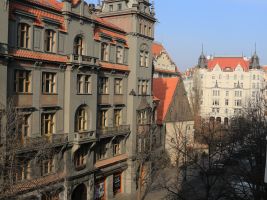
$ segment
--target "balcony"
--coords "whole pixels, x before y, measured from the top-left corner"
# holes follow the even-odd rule
[[[64,144],[68,142],[68,135],[66,134],[53,134],[50,136],[46,136],[31,138],[29,137],[22,141],[18,146],[18,150],[21,151],[32,150],[42,148],[47,148],[53,146],[59,146]]]
[[[105,127],[101,129],[98,129],[97,132],[98,137],[102,138],[118,135],[123,135],[129,133],[130,133],[130,125],[121,125],[117,127]]]
[[[95,133],[97,132],[93,131],[87,131],[83,132],[79,132],[75,133],[74,134],[70,136],[70,141],[72,141],[79,144],[88,142],[89,141],[95,140],[96,139],[96,135]]]
[[[81,63],[94,66],[97,65],[99,65],[99,59],[95,57],[88,56],[82,55],[76,55],[72,54],[68,56],[69,61],[73,63]]]

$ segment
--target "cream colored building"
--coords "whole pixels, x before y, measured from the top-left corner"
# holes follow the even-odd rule
[[[259,59],[256,53],[250,58],[242,57],[206,57],[203,53],[199,58],[198,66],[185,72],[183,77],[186,88],[187,94],[192,106],[195,96],[199,98],[200,110],[200,115],[204,118],[214,117],[218,121],[228,124],[228,121],[232,116],[241,114],[243,108],[247,106],[249,102],[254,101],[261,95],[265,85],[264,76],[264,72],[259,62]]]

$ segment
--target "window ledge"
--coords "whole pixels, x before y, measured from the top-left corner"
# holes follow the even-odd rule
[[[31,92],[14,92],[14,95],[33,95],[33,93]]]
[[[42,95],[58,95],[58,93],[44,93],[43,91]]]
[[[92,93],[77,93],[77,95],[81,96],[92,95]]]

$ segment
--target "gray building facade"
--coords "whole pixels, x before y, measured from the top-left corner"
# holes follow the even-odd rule
[[[1,192],[2,197],[21,199],[59,200],[112,199],[119,193],[134,193],[138,188],[137,180],[138,168],[138,155],[141,154],[151,133],[150,128],[153,123],[153,98],[151,90],[152,78],[152,58],[151,47],[154,36],[154,25],[155,21],[153,5],[147,0],[105,0],[96,7],[81,0],[64,0],[60,2],[56,0],[6,0],[0,2],[0,22],[1,26],[0,41],[0,102],[4,107],[12,102],[21,119],[18,134],[19,145],[14,155],[16,166],[10,178],[10,186]],[[2,147],[8,146],[8,130],[1,129]],[[8,165],[8,161],[4,161],[4,166]]]

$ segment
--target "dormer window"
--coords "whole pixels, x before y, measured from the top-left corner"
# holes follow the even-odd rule
[[[45,51],[50,52],[54,52],[55,36],[55,31],[51,30],[46,30],[45,33]]]
[[[74,54],[77,55],[83,55],[83,38],[81,36],[77,36],[74,41]]]
[[[18,26],[18,47],[23,48],[29,48],[29,30],[30,26],[29,25],[24,23],[20,23]]]

